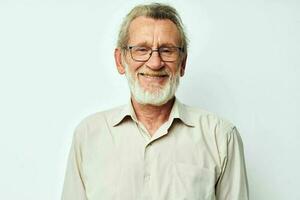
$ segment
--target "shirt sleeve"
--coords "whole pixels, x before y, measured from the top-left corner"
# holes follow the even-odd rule
[[[80,136],[85,133],[83,132],[85,131],[82,126],[81,128],[79,125],[75,131],[71,148],[69,153],[69,157],[66,171],[65,178],[62,195],[62,200],[87,200],[85,189],[85,187],[82,174],[82,159],[80,143],[82,142]]]
[[[249,200],[249,196],[248,185],[246,170],[244,155],[243,146],[241,138],[236,128],[234,126],[229,132],[227,136],[227,142],[224,148],[223,148],[225,152],[223,161],[222,166],[222,171],[216,186],[216,200]]]

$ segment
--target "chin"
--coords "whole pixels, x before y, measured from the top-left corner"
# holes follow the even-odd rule
[[[130,89],[133,96],[138,103],[145,105],[149,105],[160,106],[166,104],[168,101],[174,97],[176,89],[176,87],[170,85],[172,84],[167,84],[166,86],[162,87],[152,87],[150,90],[149,88],[145,89],[142,87],[136,82],[135,84],[131,85]]]
[[[126,76],[131,93],[131,94],[138,104],[147,105],[161,106],[165,104],[175,96],[175,93],[179,84],[180,75],[179,74],[179,69],[175,76],[170,76],[168,80],[166,82],[162,83],[150,83],[145,85],[140,83],[140,81],[129,72],[128,68],[124,68],[128,70],[126,70]]]

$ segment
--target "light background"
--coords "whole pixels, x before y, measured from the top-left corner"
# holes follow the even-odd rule
[[[118,28],[124,15],[135,5],[143,1],[123,1],[79,0],[43,1],[0,0],[0,163],[0,199],[11,200],[49,200],[60,199],[67,157],[74,129],[83,118],[92,113],[126,103],[130,97],[125,77],[119,75],[114,65],[113,54]],[[225,1],[219,0],[176,0],[169,3],[177,8],[185,24],[190,41],[190,46],[186,74],[182,79],[177,96],[184,103],[200,107],[219,114],[236,124],[241,133],[244,143],[251,197],[252,200],[300,200],[299,186],[300,106],[300,63],[299,59],[300,41],[300,1],[280,0],[229,0]]]

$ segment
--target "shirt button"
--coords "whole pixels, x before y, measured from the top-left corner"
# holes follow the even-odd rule
[[[144,180],[147,181],[151,180],[150,179],[150,174],[145,174],[144,176]]]

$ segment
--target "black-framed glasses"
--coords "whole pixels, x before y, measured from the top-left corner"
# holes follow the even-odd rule
[[[183,48],[179,47],[171,46],[164,47],[160,47],[157,49],[153,49],[149,47],[143,46],[127,46],[125,49],[129,50],[131,55],[131,58],[136,61],[141,62],[145,62],[149,60],[153,52],[158,52],[159,55],[162,61],[167,62],[173,62],[177,60],[178,60],[179,57],[181,52],[183,52]]]

